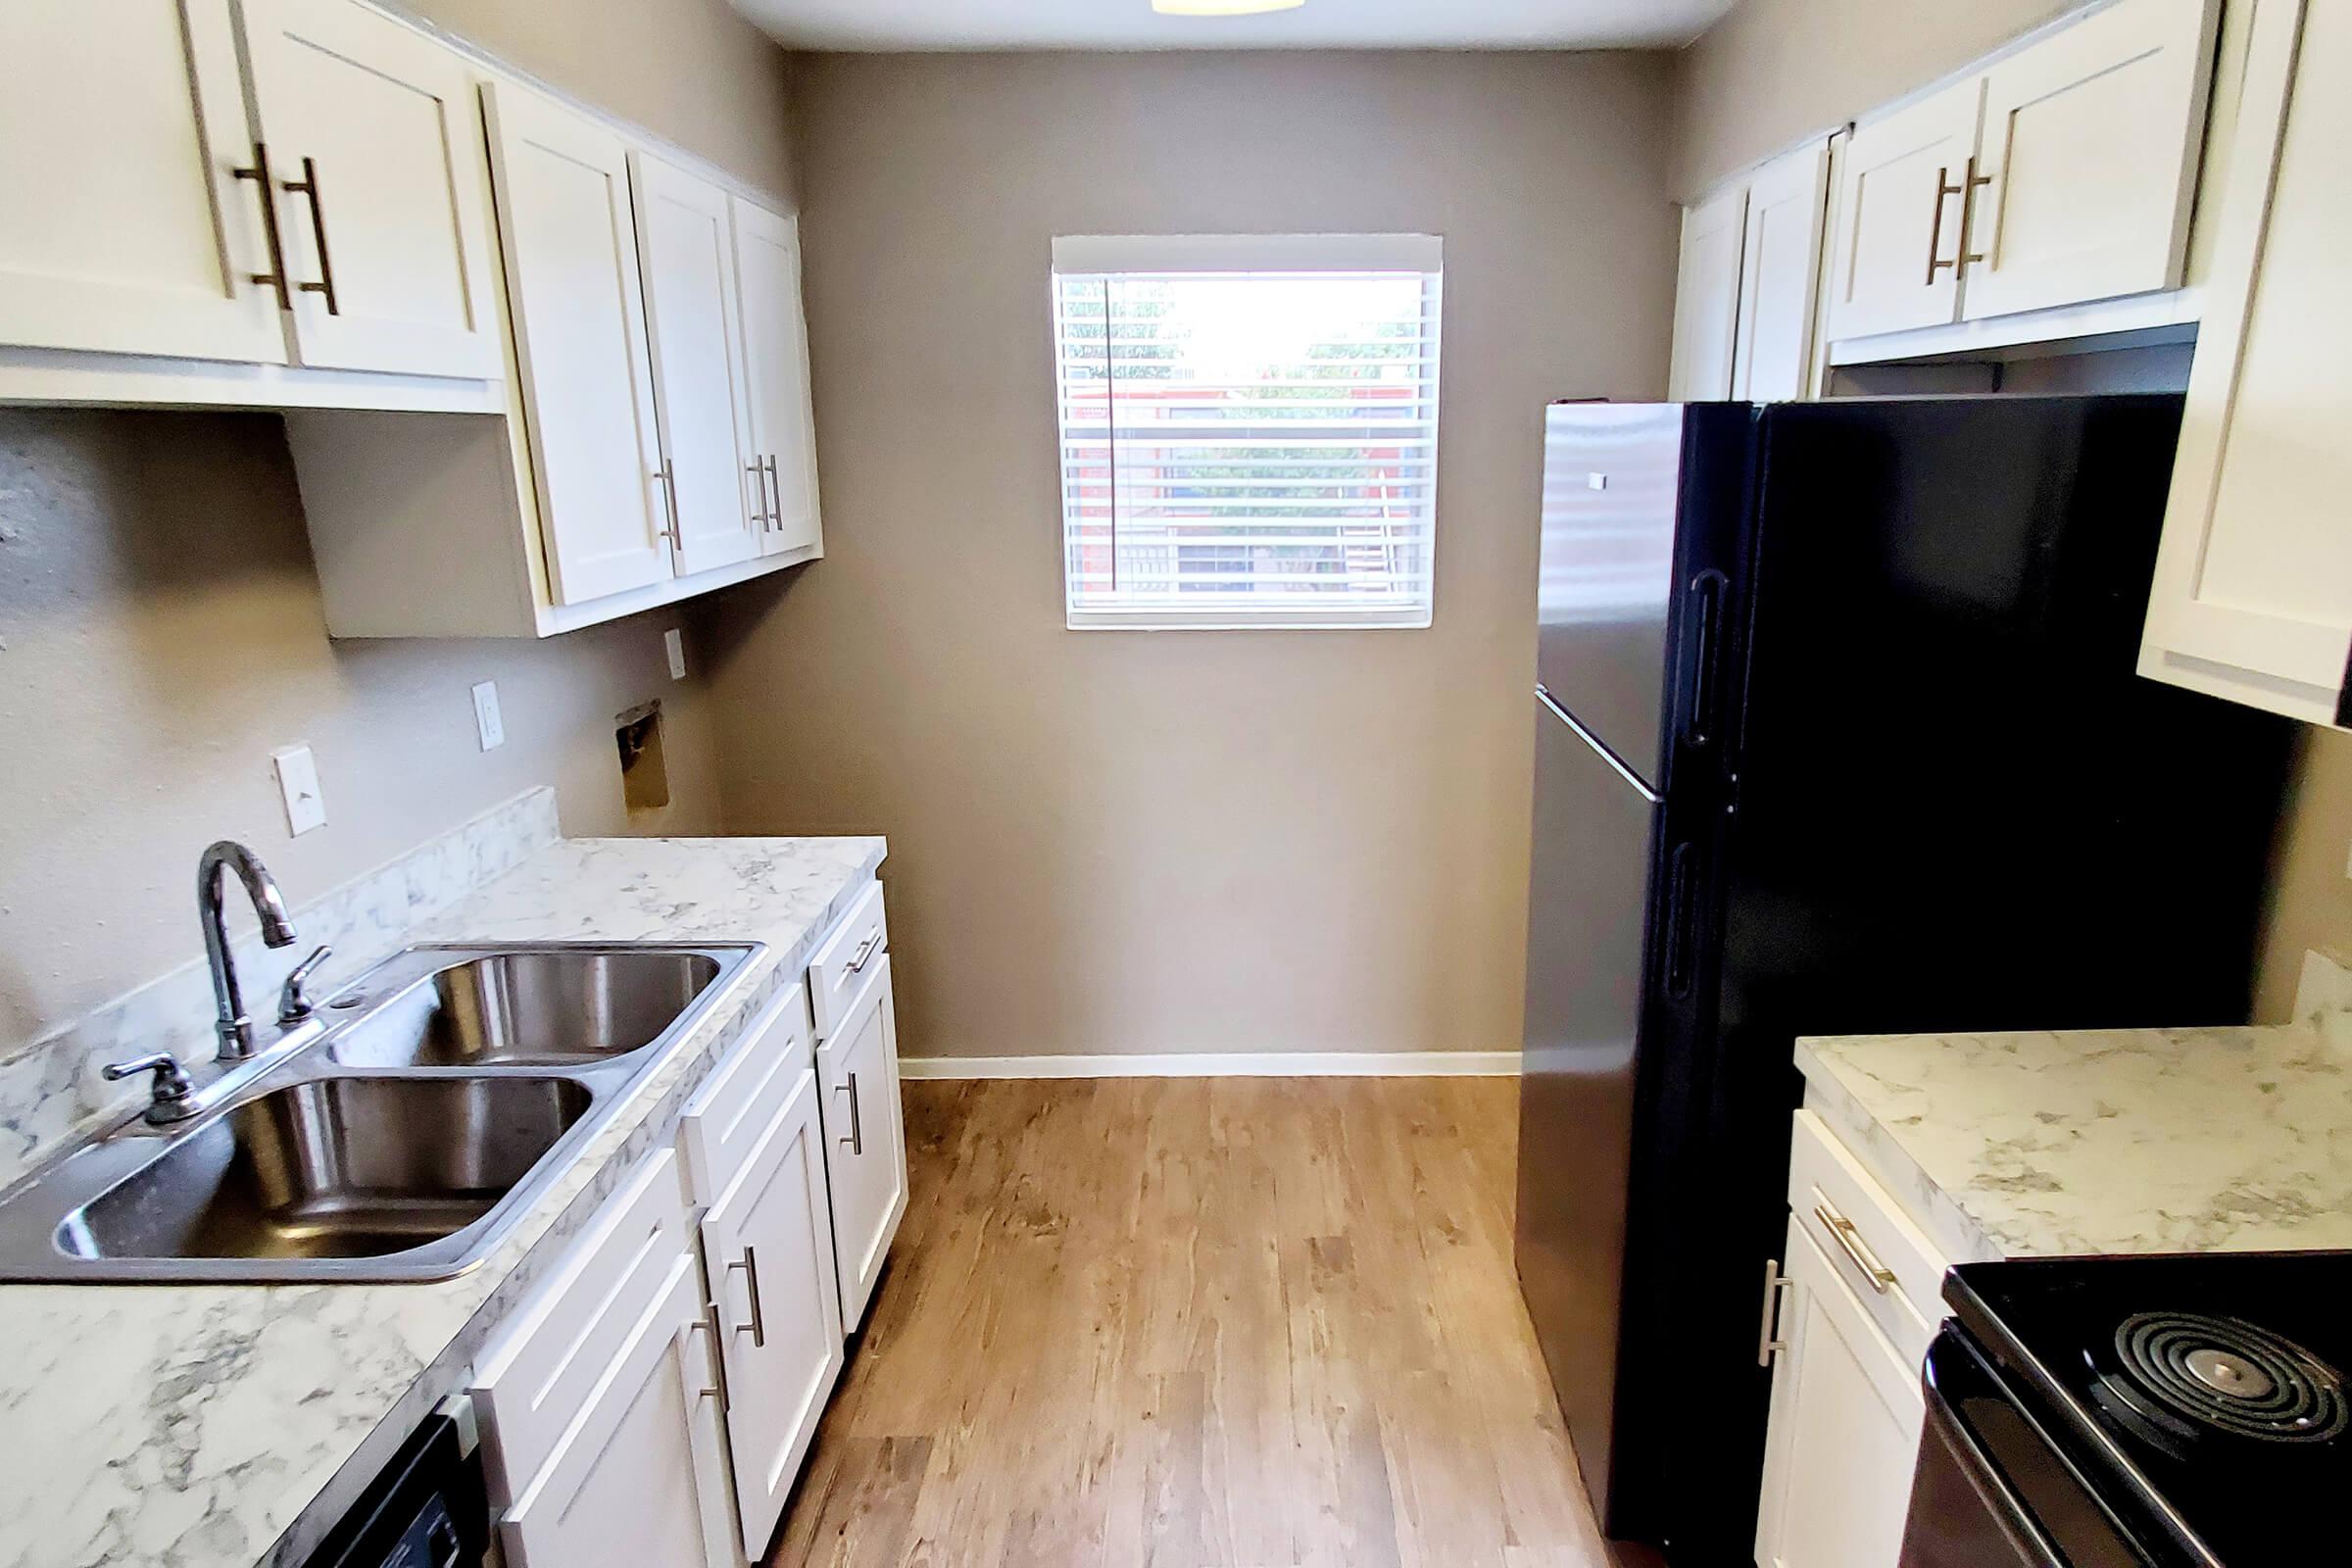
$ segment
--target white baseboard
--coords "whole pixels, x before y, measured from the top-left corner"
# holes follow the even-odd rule
[[[1317,1052],[1135,1054],[1069,1054],[982,1057],[909,1057],[900,1061],[901,1077],[915,1080],[1119,1078],[1134,1077],[1381,1077],[1517,1076],[1520,1070],[1520,1053],[1514,1052],[1321,1053]]]

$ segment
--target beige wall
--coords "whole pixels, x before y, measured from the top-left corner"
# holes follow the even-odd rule
[[[914,1055],[1314,1050],[1518,1049],[1530,771],[1534,519],[1544,401],[1568,394],[1659,395],[1666,362],[1675,226],[1664,189],[1666,70],[1658,56],[1255,57],[821,57],[799,82],[807,269],[828,556],[788,584],[742,589],[713,612],[710,630],[727,821],[735,831],[886,831],[904,1050]],[[1058,232],[1437,231],[1446,238],[1446,334],[1436,625],[1424,633],[1073,633],[1062,629],[1054,416],[1047,307],[1050,239]]]
[[[611,114],[629,120],[781,198],[793,195],[794,177],[787,95],[790,57],[721,0],[391,0],[397,5]]]
[[[2352,734],[2316,728],[2307,729],[2292,800],[2282,829],[2273,880],[2273,904],[2259,980],[2259,1016],[2272,1022],[2289,1017],[2304,952],[2316,948],[2327,949],[2342,962],[2352,963],[2352,877],[2347,877],[2347,863],[2352,860]]]
[[[1677,57],[1673,190],[1683,200],[1814,130],[1826,130],[1960,68],[2007,39],[2082,4],[2078,0],[1742,0],[1726,18]]]
[[[257,849],[292,899],[308,898],[536,783],[557,785],[566,832],[712,831],[718,824],[708,710],[699,684],[669,681],[656,615],[545,643],[334,643],[327,639],[281,420],[266,416],[0,410],[0,1051],[200,954],[192,889],[196,856],[213,837],[236,837]],[[612,720],[622,709],[661,697],[675,792],[671,808],[630,821],[622,805]],[[325,828],[289,840],[269,754],[301,741],[313,745],[330,816]],[[468,687],[482,678],[498,681],[508,740],[492,754],[478,751]]]

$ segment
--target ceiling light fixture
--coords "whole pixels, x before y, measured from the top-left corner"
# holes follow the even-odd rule
[[[1244,16],[1297,9],[1304,4],[1306,0],[1152,0],[1152,9],[1161,15],[1192,17],[1223,17]]]

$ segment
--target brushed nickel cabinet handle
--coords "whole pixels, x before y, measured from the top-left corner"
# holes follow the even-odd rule
[[[1948,166],[1938,166],[1937,184],[1931,234],[1931,240],[1926,280],[1928,287],[1936,283],[1938,272],[1946,268],[1957,268],[1957,262],[1940,260],[1940,237],[1946,200],[1953,194],[1964,194],[1966,187],[1950,184]]]
[[[1853,1223],[1824,1200],[1814,1204],[1814,1215],[1829,1231],[1848,1259],[1860,1271],[1869,1287],[1876,1294],[1886,1295],[1897,1276],[1882,1264],[1861,1240]]]
[[[1780,1298],[1795,1283],[1782,1273],[1780,1260],[1768,1259],[1764,1266],[1764,1284],[1759,1333],[1757,1364],[1762,1368],[1771,1368],[1777,1352],[1788,1348],[1788,1342],[1777,1335]]]
[[[853,1155],[862,1155],[861,1110],[858,1089],[858,1075],[854,1071],[847,1075],[847,1085],[836,1086],[836,1092],[846,1092],[850,1096],[851,1129],[849,1137],[836,1141],[851,1145]]]
[[[776,457],[770,453],[762,460],[768,487],[770,515],[773,525],[780,529],[782,521],[781,513],[780,482],[778,478],[778,466]]]
[[[320,280],[303,282],[297,285],[300,292],[321,294],[329,316],[339,316],[339,302],[334,282],[318,173],[315,159],[307,156],[303,159],[303,178],[299,180],[280,180],[280,188],[291,194],[302,194],[308,198],[320,270]]]
[[[703,1313],[692,1326],[709,1335],[714,1382],[699,1391],[700,1396],[718,1398],[723,1408],[732,1404],[727,1381],[722,1336],[720,1332],[718,1310],[715,1302],[707,1302]]]
[[[755,495],[758,499],[759,509],[752,512],[752,519],[764,531],[773,528],[775,520],[766,509],[766,491],[764,479],[764,468],[761,463],[757,462],[745,466],[746,470],[755,480]]]
[[[658,468],[652,471],[652,479],[662,486],[664,514],[662,532],[675,552],[683,552],[682,533],[679,523],[672,461],[665,457]]]
[[[1977,190],[1991,183],[1991,177],[1978,174],[1979,161],[1973,154],[1966,162],[1963,186],[1959,187],[1962,203],[1962,215],[1955,276],[1964,278],[1970,265],[1986,261],[1984,254],[1970,250],[1973,230],[1974,197]]]
[[[749,1326],[738,1326],[737,1332],[744,1332],[745,1327],[752,1333],[756,1349],[764,1347],[763,1314],[755,1247],[746,1245],[742,1258],[727,1263],[728,1272],[742,1270],[747,1278],[752,1318]]]
[[[265,236],[271,271],[247,273],[248,280],[274,289],[281,312],[292,310],[282,241],[273,195],[274,190],[266,143],[258,140],[254,145],[254,162],[251,166],[233,167],[231,172],[237,179],[254,181],[257,186],[265,227]]]
[[[878,933],[869,936],[860,944],[855,955],[844,966],[844,973],[852,975],[860,973],[872,956],[882,940]]]

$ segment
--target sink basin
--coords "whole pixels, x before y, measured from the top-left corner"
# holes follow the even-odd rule
[[[720,976],[723,966],[713,955],[701,951],[548,948],[492,953],[449,964],[385,1002],[329,1041],[329,1055],[347,1067],[562,1066],[626,1054],[656,1043]]]
[[[333,1078],[296,1084],[235,1105],[69,1215],[57,1231],[58,1248],[71,1257],[92,1258],[337,1259],[381,1257],[444,1240],[484,1218],[589,1110],[596,1095],[571,1078],[504,1076],[475,1078]]]
[[[461,1275],[487,1255],[575,1161],[635,1082],[718,1004],[761,948],[759,944],[548,944],[409,947],[383,960],[248,1059],[197,1066],[199,1105],[188,1121],[157,1127],[132,1116],[62,1153],[0,1195],[0,1280],[77,1282],[430,1281]]]

